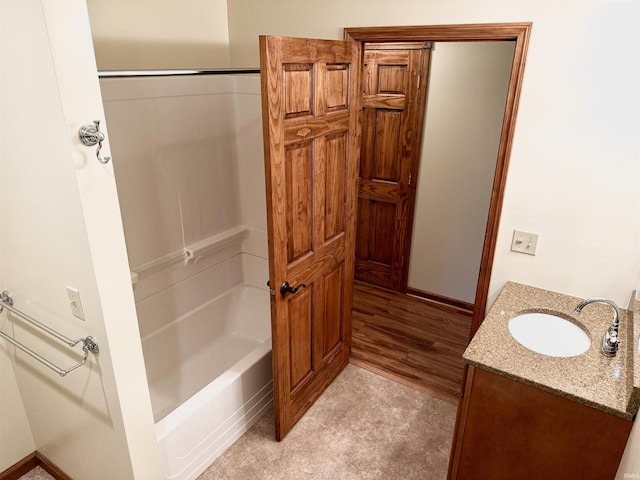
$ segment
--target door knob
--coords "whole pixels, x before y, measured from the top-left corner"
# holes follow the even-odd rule
[[[306,284],[300,284],[294,288],[290,286],[290,284],[286,281],[284,282],[283,282],[280,288],[280,292],[282,295],[286,295],[288,293],[295,294],[299,290],[302,288],[306,288]]]

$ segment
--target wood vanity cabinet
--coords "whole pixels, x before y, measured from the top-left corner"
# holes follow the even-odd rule
[[[464,392],[459,406],[448,476],[449,480],[558,479],[613,480],[632,426],[631,421],[477,368],[469,367]]]

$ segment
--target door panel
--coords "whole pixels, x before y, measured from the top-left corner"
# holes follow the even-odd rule
[[[322,352],[322,360],[324,360],[340,345],[343,340],[343,330],[344,318],[342,309],[340,307],[343,303],[344,279],[344,263],[342,263],[324,276],[325,304],[325,315],[326,321],[319,337],[319,351]]]
[[[369,255],[371,260],[383,264],[390,264],[393,259],[393,250],[390,248],[393,243],[393,231],[389,230],[388,226],[393,225],[396,213],[396,206],[390,203],[380,202],[374,200],[370,202],[371,216],[370,215],[371,226],[371,230],[369,242],[370,246]]]
[[[295,205],[295,208],[287,208],[286,213],[288,240],[287,242],[288,260],[290,262],[311,251],[311,243],[313,231],[312,212],[312,200],[311,179],[313,175],[312,166],[312,146],[309,141],[295,145],[285,147],[285,161],[286,183],[289,187],[286,192],[287,196],[286,205]]]
[[[380,180],[398,183],[400,180],[400,163],[397,158],[398,145],[398,139],[400,138],[402,125],[402,115],[400,111],[394,110],[390,110],[385,107],[381,107],[375,110],[375,114],[374,121],[376,126],[375,133],[375,147],[374,154],[371,159],[372,163],[372,172],[370,180]]]
[[[324,178],[324,182],[325,196],[324,194],[325,226],[324,237],[326,241],[345,231],[345,226],[344,203],[346,200],[346,193],[347,159],[344,157],[347,152],[346,143],[348,139],[344,132],[327,136],[326,155]]]
[[[426,85],[429,51],[429,45],[422,42],[417,43],[383,44],[365,43],[363,66],[363,91],[362,95],[363,115],[361,156],[358,197],[358,218],[355,273],[356,279],[396,290],[404,289],[404,256],[409,230],[410,216],[413,210],[413,194],[410,179],[416,176],[419,150],[416,133],[420,128],[422,110],[418,104]]]
[[[294,390],[304,378],[312,372],[313,361],[311,357],[312,351],[312,326],[311,317],[314,285],[310,285],[298,294],[289,298],[288,303],[288,314],[290,337],[290,350],[291,366],[290,383]]]
[[[351,308],[354,262],[355,216],[360,138],[359,108],[360,50],[355,42],[330,41],[276,37],[260,37],[261,71],[269,249],[269,275],[273,289],[271,300],[275,418],[277,439],[281,440],[348,362],[351,343]],[[284,281],[290,284],[290,292],[279,292]]]

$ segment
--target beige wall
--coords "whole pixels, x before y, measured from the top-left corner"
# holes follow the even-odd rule
[[[228,0],[231,59],[234,66],[254,66],[258,64],[258,35],[267,34],[339,39],[345,26],[404,25],[529,21],[534,23],[520,104],[490,288],[489,306],[507,281],[512,280],[581,297],[606,296],[626,306],[631,291],[640,285],[640,152],[638,146],[640,92],[637,88],[638,62],[628,61],[636,56],[635,19],[640,18],[640,3],[607,1],[525,2],[481,1],[426,1],[346,0],[319,3],[312,0]],[[538,254],[534,257],[509,251],[513,229],[539,233]],[[640,474],[640,430],[636,425],[618,476],[622,478],[625,473]]]
[[[35,444],[17,385],[12,365],[13,354],[8,351],[7,344],[4,340],[0,340],[0,397],[0,409],[3,413],[0,417],[0,473],[36,450]],[[0,322],[0,328],[5,331],[6,317],[3,313]]]
[[[632,81],[634,64],[625,60],[633,55],[630,19],[638,14],[638,2],[551,2],[453,1],[445,3],[427,0],[423,2],[373,0],[366,3],[358,0],[322,2],[322,8],[313,0],[229,0],[227,4],[204,2],[124,2],[115,0],[88,0],[100,68],[183,68],[192,49],[171,35],[175,28],[167,18],[180,18],[178,31],[184,28],[205,38],[202,44],[219,45],[226,27],[221,11],[227,9],[231,65],[258,66],[258,34],[341,38],[344,26],[428,24],[528,21],[534,22],[494,266],[490,296],[492,301],[508,279],[581,296],[604,295],[624,304],[629,291],[636,286],[640,264],[637,190],[631,179],[638,173],[637,146],[633,143],[634,115],[639,100]],[[541,234],[536,258],[508,251],[514,228]],[[213,58],[205,66],[225,66],[227,61]],[[579,221],[587,211],[600,221]],[[178,5],[182,16],[165,14]],[[211,20],[216,29],[201,26]],[[162,60],[149,62],[155,55],[162,55]],[[593,58],[599,58],[599,68],[594,68]],[[619,232],[614,243],[611,228]],[[206,13],[206,8],[214,9],[217,13]],[[131,56],[132,51],[146,52]]]
[[[627,444],[615,478],[615,480],[626,480],[630,478],[637,478],[640,474],[640,423],[637,418],[636,418],[631,431],[629,440]],[[636,300],[640,301],[640,287],[635,292],[636,296]],[[630,311],[633,307],[634,299],[632,297],[629,307]],[[638,334],[636,331],[635,338],[638,339]]]
[[[13,183],[10,165],[4,160],[13,155],[11,133],[8,129],[12,122],[12,115],[17,113],[10,108],[10,103],[13,93],[10,89],[11,85],[20,80],[13,69],[20,58],[15,54],[20,41],[13,38],[19,19],[24,23],[20,26],[28,35],[32,34],[30,27],[33,19],[42,23],[42,12],[38,2],[25,2],[21,5],[2,2],[0,8],[0,104],[2,108],[0,116],[0,218],[2,226],[0,230],[0,290],[10,288],[9,279],[6,273],[9,266],[7,262],[7,253],[11,246],[11,238],[7,238],[6,232],[8,219],[7,210],[16,209],[15,202],[5,194],[6,190],[5,186]],[[34,451],[36,447],[17,383],[14,370],[14,349],[5,340],[0,339],[0,422],[0,472],[11,466]],[[4,333],[12,333],[11,323],[5,310],[0,316],[0,327]],[[43,52],[35,52],[27,47],[23,52],[29,52],[36,60],[41,58]]]
[[[94,150],[80,146],[76,131],[82,123],[103,117],[86,8],[83,0],[30,0],[2,3],[2,133],[0,205],[1,285],[14,293],[15,306],[72,339],[95,335],[101,348],[98,356],[91,355],[86,365],[63,378],[19,351],[12,363],[28,426],[15,399],[17,394],[9,377],[9,414],[17,415],[9,432],[2,431],[2,438],[11,434],[22,444],[21,453],[0,451],[0,464],[9,464],[35,447],[74,479],[159,478],[159,463],[142,357],[112,170],[97,163]],[[25,327],[19,319],[4,322],[2,329],[63,368],[78,362],[79,355],[58,342]],[[65,289],[68,284],[79,289],[86,321],[72,317]]]
[[[482,251],[507,91],[514,51],[514,42],[436,42],[431,56],[428,96],[418,178],[408,282],[407,286],[473,304]]]
[[[258,34],[272,34],[340,39],[344,26],[433,24],[525,21],[534,22],[500,228],[490,292],[490,303],[508,279],[579,296],[602,295],[626,305],[631,290],[640,285],[640,193],[636,183],[640,175],[640,162],[637,142],[640,101],[637,86],[637,63],[628,60],[635,57],[635,20],[640,16],[639,2],[592,1],[543,2],[539,1],[507,2],[496,0],[465,1],[351,0],[320,2],[313,0],[228,0],[230,60],[233,66],[258,66]],[[150,68],[140,54],[131,59],[126,49],[149,52],[143,39],[130,40],[141,33],[142,14],[105,15],[98,19],[99,3],[106,8],[114,2],[93,0],[90,5],[100,68]],[[508,251],[514,228],[540,233],[538,256],[532,257]],[[158,29],[150,36],[164,45],[162,68],[182,67],[180,39],[168,42],[172,34]],[[100,45],[109,37],[120,53],[107,55]],[[638,453],[631,454],[628,465],[638,465]],[[110,62],[109,57],[127,58],[127,62]],[[147,6],[161,2],[128,2]],[[202,43],[218,44],[208,36]],[[226,66],[216,61],[206,66]],[[166,59],[173,52],[178,52],[174,58]],[[201,26],[202,17],[193,22]]]
[[[252,66],[258,63],[257,35],[262,34],[341,38],[344,26],[434,24],[528,21],[534,22],[516,129],[490,290],[490,304],[508,279],[583,297],[597,295],[609,297],[624,306],[636,285],[640,268],[640,221],[637,180],[640,176],[640,162],[637,145],[639,96],[635,83],[637,65],[629,60],[635,56],[634,20],[640,13],[639,2],[594,1],[582,2],[423,1],[336,1],[319,3],[311,0],[266,1],[258,0],[229,0],[228,6],[231,61],[236,66]],[[536,257],[509,252],[510,244],[514,228],[540,234]]]
[[[87,0],[90,16],[94,43],[99,70],[162,69],[227,67],[229,62],[227,15],[227,0],[137,0],[133,1],[111,0]]]

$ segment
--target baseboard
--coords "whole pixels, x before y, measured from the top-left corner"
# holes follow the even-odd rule
[[[41,461],[40,466],[56,480],[74,480],[64,472],[52,462],[48,458],[36,450],[36,457]]]
[[[455,299],[441,295],[425,291],[410,287],[408,287],[406,291],[407,294],[415,296],[424,298],[430,300],[462,310],[467,311],[465,312],[473,313],[474,309],[474,304]]]
[[[37,466],[41,464],[35,451],[29,455],[18,462],[4,471],[0,473],[0,480],[16,480]]]
[[[457,405],[460,399],[460,396],[453,396],[427,387],[416,382],[413,382],[402,375],[398,375],[387,369],[379,367],[368,362],[351,356],[349,360],[349,363],[406,386],[430,396],[436,398],[452,405]]]
[[[37,451],[32,453],[4,471],[0,473],[0,480],[17,480],[24,475],[36,467],[39,466],[55,479],[58,480],[72,480],[72,478],[65,473],[45,456]]]

